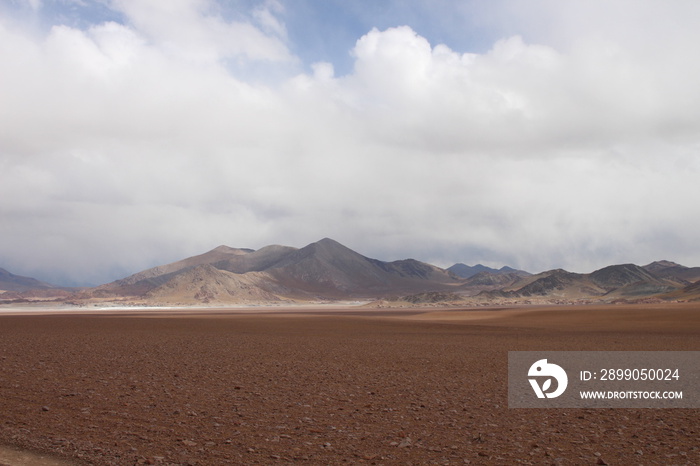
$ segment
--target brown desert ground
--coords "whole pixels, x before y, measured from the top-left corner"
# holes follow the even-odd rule
[[[518,350],[700,350],[700,303],[663,305],[489,309],[374,310],[357,308],[340,309],[204,310],[80,313],[27,312],[0,315],[0,446],[0,464],[88,464],[105,465],[160,464],[195,465],[300,463],[305,464],[700,464],[700,409],[509,409],[507,405],[507,353]]]

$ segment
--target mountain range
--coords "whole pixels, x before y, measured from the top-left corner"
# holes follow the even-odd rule
[[[542,297],[568,299],[580,299],[603,298],[607,300],[622,299],[633,299],[651,296],[658,296],[687,287],[693,283],[685,278],[700,280],[700,268],[692,269],[667,262],[655,262],[643,267],[632,264],[624,264],[605,267],[589,274],[572,273],[561,269],[552,270],[528,277],[495,291],[486,291],[482,293],[484,298],[533,298]]]
[[[329,238],[325,238],[301,248],[273,245],[256,250],[220,246],[206,253],[145,270],[119,280],[92,288],[69,290],[52,286],[27,277],[21,277],[0,269],[0,301],[28,301],[52,298],[77,304],[108,302],[156,305],[197,305],[264,304],[338,300],[388,300],[393,302],[422,303],[448,302],[466,304],[516,302],[572,302],[656,299],[690,300],[700,299],[700,267],[689,268],[669,261],[654,262],[643,267],[632,264],[612,265],[588,274],[571,273],[561,269],[547,271],[535,275],[508,267],[493,269],[482,265],[470,266],[461,263],[445,269],[412,259],[387,262],[366,257]]]
[[[141,297],[155,302],[190,304],[194,303],[259,302],[353,299],[366,299],[400,293],[406,294],[448,288],[459,283],[459,278],[444,269],[412,259],[387,262],[365,257],[328,237],[299,249],[287,246],[271,245],[258,250],[240,249],[220,246],[204,254],[146,270],[117,281],[84,291],[77,298],[84,299],[94,298]]]

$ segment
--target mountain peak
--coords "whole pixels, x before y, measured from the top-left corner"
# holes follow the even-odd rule
[[[335,240],[327,237],[310,244],[299,250],[301,254],[319,254],[330,257],[341,253],[344,256],[350,254],[360,256],[359,254]]]
[[[661,260],[659,261],[655,261],[642,267],[642,268],[653,273],[659,272],[671,268],[679,268],[684,269],[688,267],[686,267],[671,261],[665,260]]]
[[[215,253],[235,254],[240,255],[249,253],[254,251],[253,249],[243,248],[234,248],[224,245],[220,245],[209,252]]]
[[[687,267],[668,260],[660,260],[643,266],[643,269],[657,276],[665,279],[678,280],[691,283],[700,280],[700,267]]]
[[[325,237],[315,243],[311,243],[316,244],[321,246],[332,247],[336,247],[341,246],[339,247],[347,248],[346,247],[337,241],[331,238]]]

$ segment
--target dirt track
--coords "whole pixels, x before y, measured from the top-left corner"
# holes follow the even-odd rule
[[[606,464],[700,464],[700,410],[612,409],[515,410],[507,407],[507,351],[512,350],[700,350],[700,306],[646,307],[640,308],[584,308],[502,311],[481,315],[446,310],[423,315],[407,312],[379,316],[331,315],[331,311],[300,316],[212,315],[151,316],[71,315],[0,316],[0,444],[56,454],[80,464],[270,464],[296,462],[311,464]]]

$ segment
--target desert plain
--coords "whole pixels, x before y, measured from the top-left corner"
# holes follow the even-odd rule
[[[544,307],[372,309],[355,306],[315,307],[80,311],[24,309],[0,313],[0,464],[81,465],[167,464],[172,465],[272,464],[548,464],[563,465],[700,464],[700,409],[510,409],[507,402],[507,351],[526,350],[675,350],[700,350],[700,303],[694,303]]]

